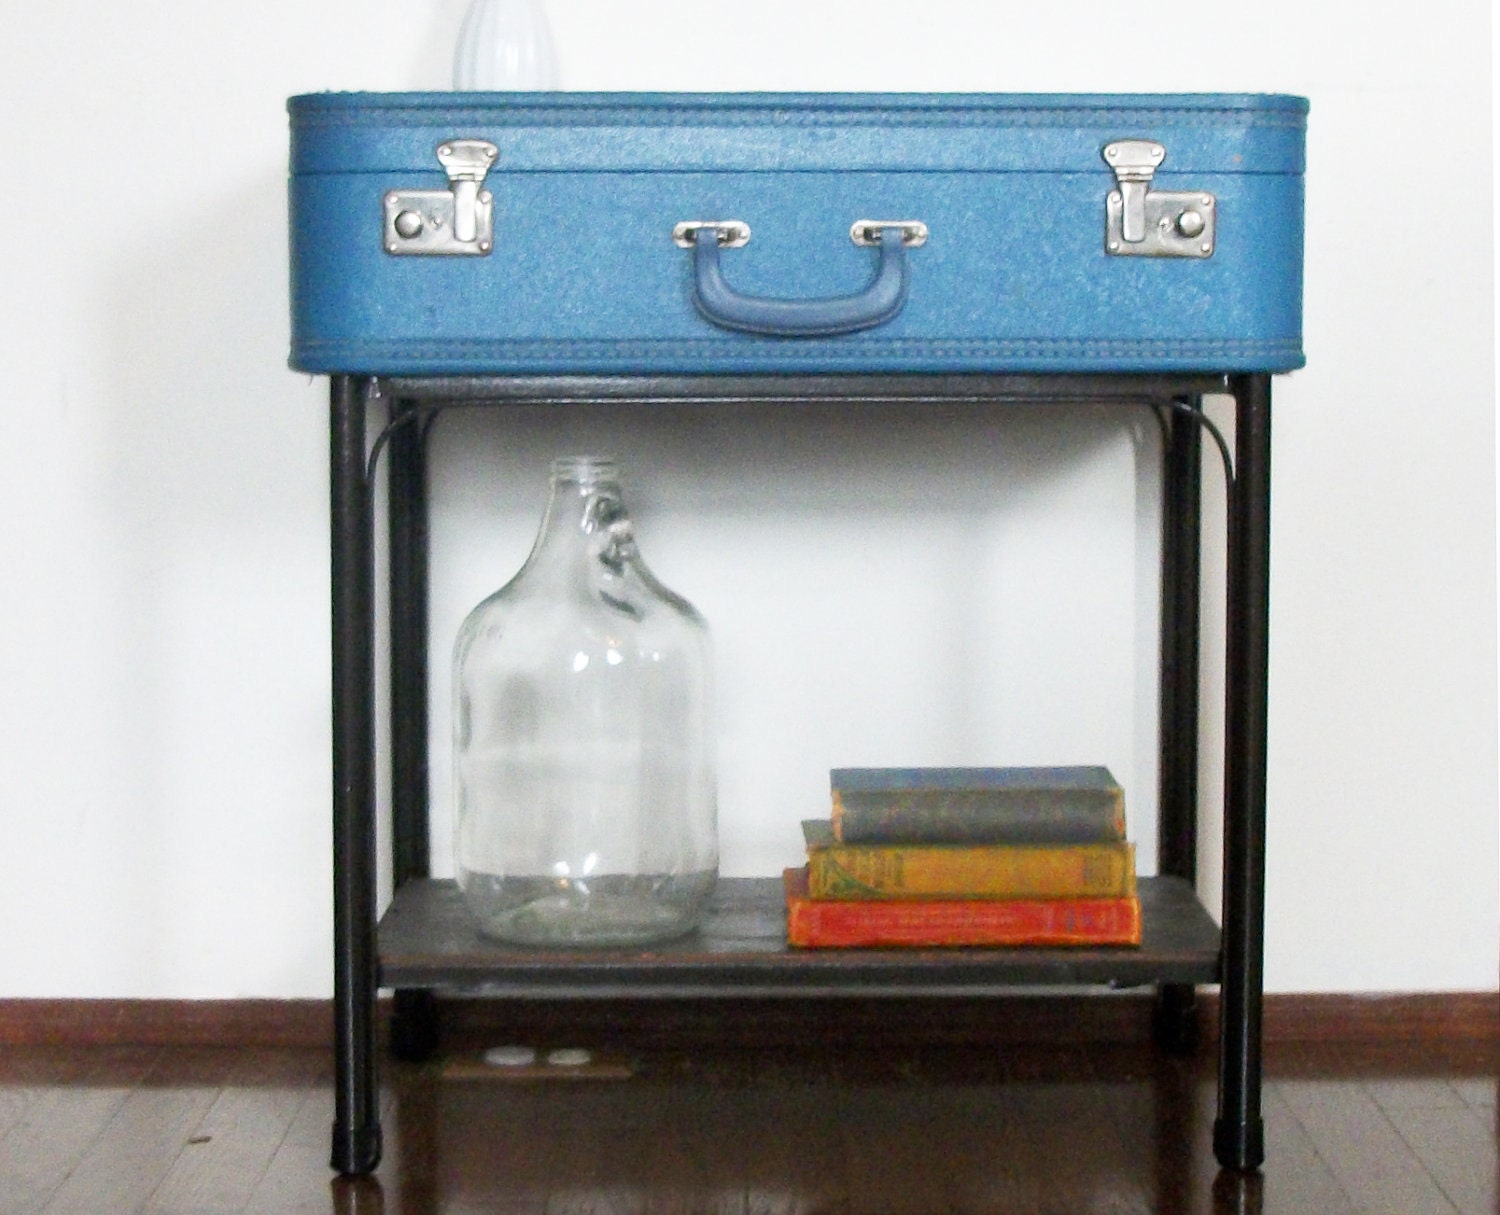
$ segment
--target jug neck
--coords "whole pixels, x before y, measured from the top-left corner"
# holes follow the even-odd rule
[[[572,456],[554,460],[551,467],[551,488],[549,500],[533,555],[537,559],[556,551],[582,551],[597,557],[610,553],[617,557],[633,546],[633,528],[625,507],[617,463],[609,459],[590,456]]]

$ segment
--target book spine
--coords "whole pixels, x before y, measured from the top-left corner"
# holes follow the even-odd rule
[[[1108,945],[1139,945],[1141,937],[1139,901],[1135,898],[1095,899],[887,902],[821,901],[799,897],[788,897],[787,940],[795,947],[1087,946]]]
[[[1070,844],[1123,841],[1125,837],[1123,790],[906,790],[887,793],[832,791],[832,818],[836,840],[846,844]]]
[[[809,893],[814,899],[989,898],[1129,897],[1136,893],[1133,844],[1101,844],[1060,847],[1014,847],[841,846],[810,848],[808,860]]]

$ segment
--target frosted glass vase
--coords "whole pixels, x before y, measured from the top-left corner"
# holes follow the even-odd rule
[[[454,60],[453,83],[454,90],[548,90],[558,88],[558,70],[550,28],[541,0],[472,0],[459,34]]]

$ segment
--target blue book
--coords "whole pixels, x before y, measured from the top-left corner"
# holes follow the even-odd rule
[[[842,843],[1069,844],[1125,840],[1124,793],[1104,766],[1062,766],[1056,767],[944,768],[838,768],[830,771],[834,836]]]

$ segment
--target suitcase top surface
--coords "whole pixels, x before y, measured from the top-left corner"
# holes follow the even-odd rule
[[[502,146],[502,171],[889,170],[1068,172],[1096,171],[1102,142],[1138,136],[1162,140],[1171,148],[1165,171],[1302,173],[1307,101],[1300,97],[1272,94],[1186,94],[496,93],[423,92],[419,93],[317,93],[290,98],[293,173],[406,171],[432,168],[433,140],[456,137],[490,137]]]

